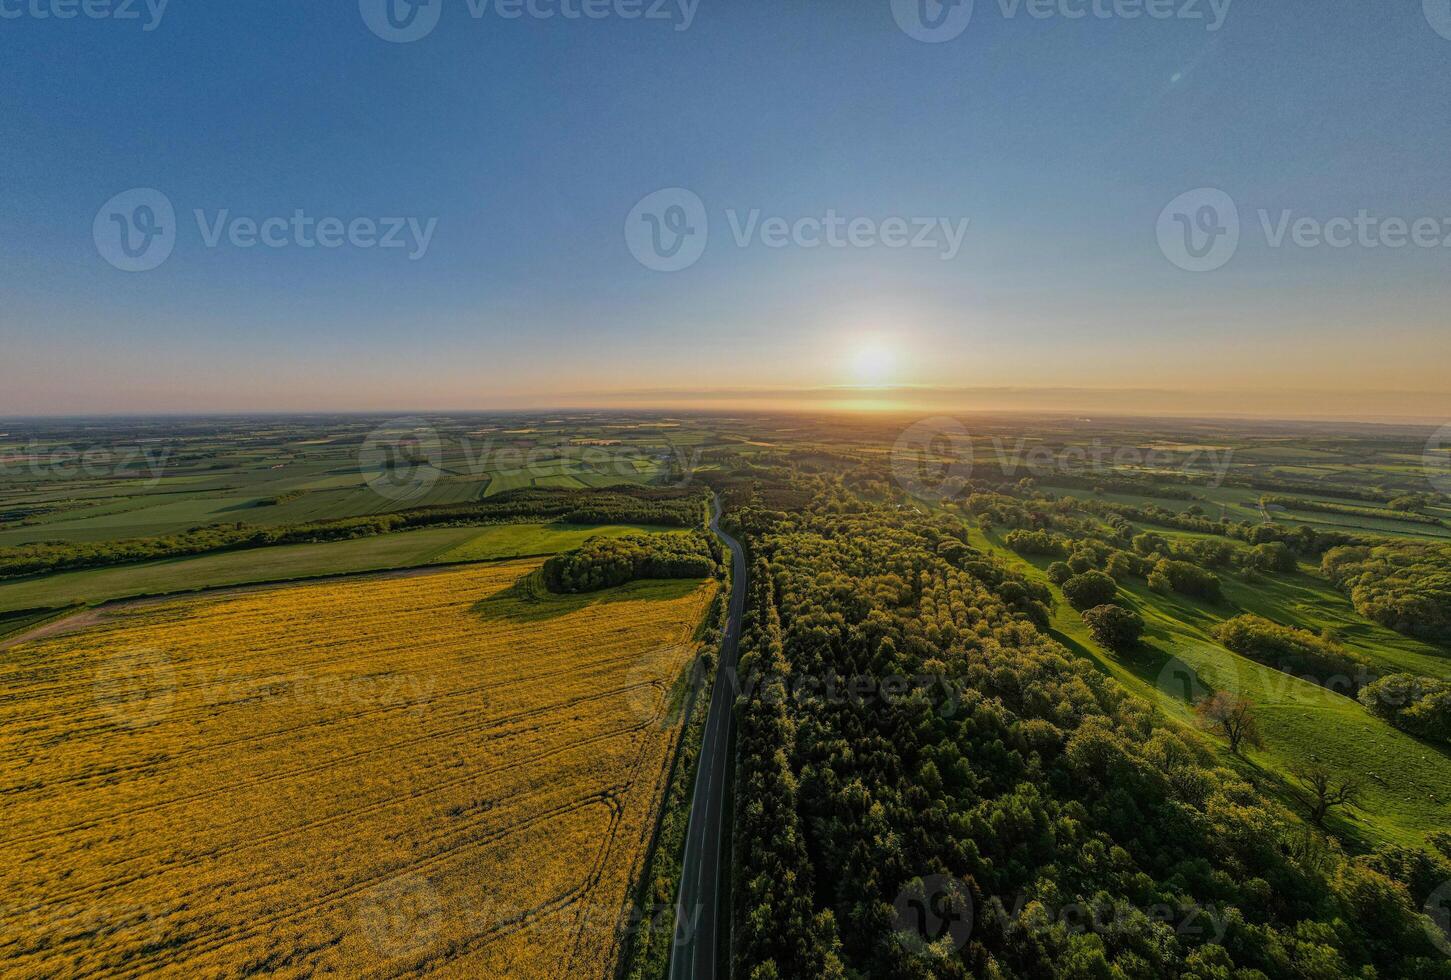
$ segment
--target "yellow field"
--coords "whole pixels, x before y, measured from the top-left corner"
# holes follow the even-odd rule
[[[690,641],[716,586],[697,583],[638,583],[592,597],[536,598],[510,587],[537,563],[519,562],[416,576],[374,578],[131,606],[74,633],[33,640],[0,655],[0,976],[307,976],[606,977],[617,954],[616,927],[653,826],[676,730],[666,694],[694,650]]]

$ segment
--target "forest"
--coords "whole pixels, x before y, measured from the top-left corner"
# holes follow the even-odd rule
[[[754,558],[742,671],[736,890],[737,975],[755,978],[823,977],[1448,977],[1451,972],[1420,925],[1419,905],[1449,867],[1451,838],[1435,838],[1438,851],[1385,847],[1354,857],[1327,836],[1316,834],[1239,773],[1218,763],[1198,734],[1168,720],[1048,635],[1029,611],[1011,608],[1001,596],[1014,575],[969,542],[969,527],[960,517],[867,500],[828,474],[798,474],[783,486],[757,481],[730,489],[730,519]],[[1088,545],[1046,550],[1065,555],[1087,613],[1112,635],[1134,634],[1133,622],[1104,612],[1114,580],[1097,566],[1162,577],[1169,588],[1211,593],[1209,573],[1181,570],[1169,543],[1137,539],[1126,527]],[[1034,550],[1076,517],[1050,518],[1051,500],[969,499],[962,510],[990,523],[1008,518],[1033,534],[1014,543]],[[1227,629],[1227,639],[1288,668],[1334,649],[1254,620]],[[903,941],[901,903],[919,908],[957,907],[969,928]],[[1313,550],[1319,538],[1287,535],[1298,551]],[[1244,544],[1217,559],[1232,565],[1252,551]],[[873,697],[832,697],[839,691],[874,691]]]
[[[1451,640],[1451,546],[1424,542],[1379,542],[1369,545],[1333,549],[1323,557],[1322,572],[1347,593],[1362,614],[1399,632],[1432,640]]]

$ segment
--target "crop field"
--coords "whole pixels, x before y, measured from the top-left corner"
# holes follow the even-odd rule
[[[0,959],[8,976],[221,976],[326,974],[541,978],[609,975],[618,952],[617,922],[649,840],[678,724],[668,709],[671,687],[694,653],[693,637],[717,586],[710,582],[640,582],[586,597],[550,597],[524,585],[538,561],[517,562],[136,603],[91,618],[78,632],[36,638],[0,653],[0,791],[6,816],[0,835]]]
[[[593,536],[613,537],[653,528],[636,525],[575,526],[564,524],[507,524],[490,526],[433,528],[353,540],[280,546],[61,573],[43,577],[0,583],[0,613],[103,602],[112,600],[262,582],[275,582],[364,572],[547,555],[574,548]]]

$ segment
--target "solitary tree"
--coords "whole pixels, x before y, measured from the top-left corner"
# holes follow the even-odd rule
[[[1258,748],[1263,747],[1263,741],[1258,730],[1252,702],[1228,692],[1220,691],[1199,701],[1196,707],[1196,713],[1202,726],[1227,738],[1232,753],[1239,756],[1242,745]]]
[[[1364,782],[1357,776],[1334,777],[1327,768],[1317,762],[1296,768],[1294,772],[1302,787],[1301,798],[1308,810],[1311,821],[1315,826],[1324,828],[1324,819],[1333,808],[1341,806],[1356,806]]]
[[[1076,610],[1082,611],[1113,602],[1117,592],[1117,586],[1115,580],[1101,572],[1091,571],[1068,579],[1062,586],[1065,597]]]
[[[1143,619],[1136,612],[1114,605],[1102,605],[1083,612],[1083,617],[1094,639],[1108,650],[1117,653],[1123,653],[1131,650],[1138,644],[1145,626]]]

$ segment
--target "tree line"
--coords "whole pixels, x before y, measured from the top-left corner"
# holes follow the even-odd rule
[[[628,524],[692,527],[704,524],[704,497],[700,491],[681,491],[646,488],[623,488],[591,491],[530,489],[511,492],[470,504],[421,507],[386,514],[265,527],[242,523],[214,524],[173,534],[115,541],[81,542],[52,541],[0,548],[0,580],[58,572],[277,545],[326,542],[374,536],[404,530],[441,526],[546,521],[585,525]]]

